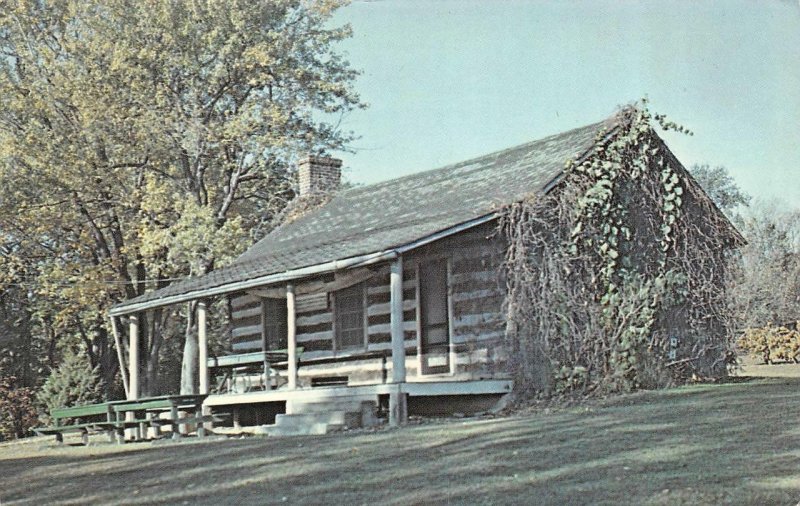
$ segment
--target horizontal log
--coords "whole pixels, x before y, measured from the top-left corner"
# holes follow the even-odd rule
[[[259,323],[259,325],[255,325],[242,327],[236,327],[232,329],[231,334],[232,337],[235,338],[246,336],[251,336],[256,335],[260,336],[262,331],[262,327]]]
[[[261,351],[262,347],[261,339],[257,340],[252,340],[236,342],[233,343],[232,346],[233,351],[239,352],[250,351]]]
[[[258,306],[235,310],[232,313],[232,319],[235,320],[243,319],[256,316],[260,317],[262,310],[260,304]]]
[[[374,304],[369,306],[367,312],[369,316],[374,316],[381,315],[390,314],[391,308],[391,303],[382,303],[378,304]],[[403,310],[406,311],[412,310],[416,308],[416,301],[412,299],[413,300],[403,300]]]
[[[368,287],[368,295],[388,294],[390,290],[388,279],[385,284],[378,286]],[[416,287],[416,279],[411,279],[403,282],[403,290],[412,289]]]
[[[494,324],[501,324],[505,323],[503,316],[496,312],[485,312],[487,313],[462,315],[454,320],[454,328],[457,329],[464,327],[469,327],[479,325],[486,325],[487,323]]]
[[[368,334],[391,333],[391,324],[379,324],[377,325],[372,325],[368,327]],[[403,331],[411,331],[416,330],[416,321],[404,321],[403,324]]]
[[[412,355],[416,356],[417,352],[417,342],[416,338],[412,339],[405,339],[404,344],[406,351],[406,355],[408,356]],[[384,343],[371,343],[368,347],[368,351],[388,351],[392,349],[391,342],[386,342]]]
[[[497,294],[496,296],[479,299],[455,302],[453,305],[453,312],[455,317],[458,318],[462,316],[484,312],[485,313],[492,312],[501,315],[506,314],[502,311],[503,305],[503,297]]]
[[[461,292],[457,292],[452,295],[453,302],[460,302],[476,300],[484,298],[493,297],[498,295],[502,295],[499,289],[480,289],[476,290]]]
[[[306,326],[310,326],[328,323],[332,322],[332,312],[326,312],[324,313],[320,313],[308,316],[301,316],[297,317],[296,322],[298,327]]]
[[[466,284],[472,282],[478,282],[482,283],[491,282],[495,282],[500,279],[499,276],[499,272],[495,270],[485,270],[483,271],[472,271],[464,273],[456,273],[451,275],[450,278],[451,284]]]
[[[323,340],[333,340],[333,331],[329,330],[328,331],[324,331],[297,335],[297,342],[300,343]]]
[[[475,255],[464,256],[454,259],[451,265],[451,271],[454,273],[462,273],[493,270],[497,271],[499,264],[499,258],[485,252],[479,252]]]
[[[298,296],[296,300],[296,310],[297,314],[325,311],[329,309],[329,304],[328,293],[323,292],[316,294]]]
[[[250,305],[260,305],[260,298],[251,295],[243,294],[242,295],[238,295],[230,297],[231,307],[234,309],[242,308],[242,307]]]
[[[474,334],[468,333],[458,333],[453,336],[453,344],[464,344],[480,342],[483,343],[489,341],[503,341],[507,335],[505,329],[501,330],[496,330],[491,332],[475,333]]]

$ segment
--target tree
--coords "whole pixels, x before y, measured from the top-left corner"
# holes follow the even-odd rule
[[[0,441],[7,439],[17,439],[27,436],[38,421],[37,413],[34,404],[33,390],[28,387],[21,386],[13,376],[0,376]]]
[[[720,210],[730,217],[733,217],[736,210],[740,206],[747,207],[751,201],[751,197],[740,189],[733,178],[725,167],[721,166],[712,167],[707,164],[694,164],[689,171],[692,175],[700,184]]]
[[[20,267],[37,304],[32,310],[58,338],[81,342],[107,383],[116,375],[116,362],[104,313],[111,304],[163,286],[185,275],[202,275],[232,259],[255,238],[293,195],[288,170],[299,153],[342,149],[353,136],[336,127],[343,114],[362,105],[351,86],[357,74],[333,47],[351,34],[348,26],[328,28],[329,18],[342,1],[275,0],[266,2],[207,0],[164,2],[157,0],[66,0],[55,2],[0,0],[0,230],[19,246],[0,258],[0,268]],[[159,352],[165,339],[179,334],[175,311],[159,310],[143,316],[142,362],[145,394],[155,392]],[[185,310],[183,391],[191,391],[196,381],[196,341],[192,305]]]
[[[800,320],[800,213],[780,201],[759,201],[751,206],[751,197],[741,190],[725,168],[721,166],[712,168],[707,164],[693,166],[691,172],[719,208],[731,218],[747,241],[738,251],[732,268],[733,274],[728,292],[731,306],[741,329],[765,329],[771,325],[789,324]]]
[[[55,409],[94,403],[103,400],[102,383],[99,377],[98,367],[92,367],[86,355],[76,353],[70,350],[66,353],[62,362],[47,379],[38,394],[38,401],[46,407],[49,413]]]
[[[730,291],[731,303],[735,310],[740,328],[764,327],[769,324],[782,325],[800,320],[800,211],[776,202],[756,202],[741,218],[739,226],[748,243],[740,250],[741,258],[735,270],[734,285]]]

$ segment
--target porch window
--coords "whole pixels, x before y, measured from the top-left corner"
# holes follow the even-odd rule
[[[336,350],[342,350],[360,348],[364,348],[366,343],[365,322],[365,283],[359,283],[350,287],[336,291],[334,300],[335,336]]]
[[[287,325],[288,316],[286,299],[265,298],[263,306],[264,328],[266,339],[267,350],[273,351],[278,350],[286,350],[288,345],[287,340],[288,330]]]

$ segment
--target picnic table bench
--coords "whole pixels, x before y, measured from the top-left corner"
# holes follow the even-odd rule
[[[172,425],[172,437],[176,439],[181,437],[180,427],[189,424],[198,424],[198,437],[205,436],[205,423],[222,422],[226,414],[203,415],[202,404],[207,395],[202,395],[172,395],[131,400],[110,401],[96,404],[54,409],[51,413],[54,425],[34,429],[38,435],[55,435],[57,443],[63,443],[63,434],[70,432],[80,432],[84,444],[88,444],[89,433],[102,431],[106,433],[111,441],[124,442],[126,429],[137,428],[136,439],[143,439],[146,427],[153,427],[156,436],[160,436],[160,428],[164,425]],[[166,411],[170,413],[169,418],[161,418],[160,414]],[[181,411],[191,410],[188,415],[182,415]],[[72,423],[63,423],[67,419],[72,419]]]
[[[108,434],[113,442],[115,425],[113,406],[118,400],[96,404],[52,409],[51,414],[54,423],[50,426],[33,429],[38,435],[55,435],[57,442],[63,443],[63,433],[80,432],[85,445],[88,441],[88,433],[103,430]],[[69,419],[73,419],[73,423],[64,423]]]

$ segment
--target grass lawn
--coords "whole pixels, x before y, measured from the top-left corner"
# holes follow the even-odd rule
[[[467,419],[427,423],[394,430],[296,438],[259,438],[207,441],[188,440],[180,443],[76,446],[54,447],[50,438],[32,443],[0,445],[0,501],[1,505],[70,503],[77,504],[273,504],[422,504],[798,504],[800,493],[800,378],[770,378],[718,385],[704,385],[630,395],[585,406],[492,419]]]

